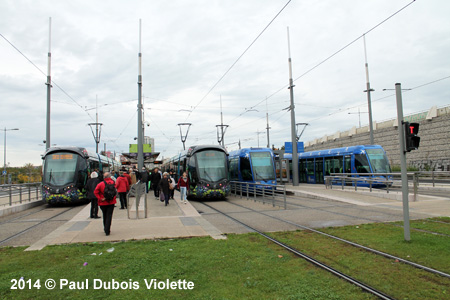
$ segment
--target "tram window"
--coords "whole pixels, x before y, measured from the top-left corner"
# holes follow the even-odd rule
[[[78,156],[65,153],[60,154],[56,154],[47,156],[45,160],[44,173],[44,182],[56,185],[63,185],[68,184],[74,182],[76,174],[75,174],[77,166]]]
[[[229,164],[230,172],[230,179],[233,180],[239,180],[238,173],[238,164],[239,162],[237,158],[234,158],[230,160],[230,166]]]
[[[315,175],[314,174],[314,159],[307,159],[306,162],[307,174],[311,176]]]
[[[307,182],[306,177],[306,171],[307,173],[306,166],[306,162],[303,158],[301,161],[300,159],[299,166],[300,182]]]
[[[344,157],[345,173],[351,173],[351,156],[348,155]]]
[[[240,165],[241,173],[243,181],[253,181],[251,169],[250,162],[249,158],[241,157],[240,160]]]
[[[95,161],[90,161],[90,171],[92,172],[96,170],[99,170],[100,167],[99,162]]]
[[[343,158],[342,156],[338,156],[336,157],[326,157],[325,160],[325,171],[326,175],[330,175],[330,173],[342,173],[343,169]]]
[[[390,173],[391,171],[390,165],[386,155],[382,149],[367,149],[366,151],[370,160],[370,164],[372,165],[373,172],[376,173]]]
[[[357,173],[371,173],[370,168],[368,160],[365,154],[355,154],[355,166]]]
[[[189,174],[188,173],[190,183],[194,184],[195,185],[198,183],[196,182],[198,177],[197,175],[196,164],[196,157],[194,156],[190,158],[188,162]]]

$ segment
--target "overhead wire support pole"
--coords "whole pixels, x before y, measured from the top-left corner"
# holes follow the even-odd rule
[[[293,89],[294,87],[292,75],[292,63],[290,49],[290,44],[289,27],[287,27],[288,48],[288,52],[289,58],[288,57],[289,71],[289,80],[290,100],[291,122],[291,129],[292,151],[292,162],[293,182],[293,186],[299,186],[298,160],[298,152],[297,141],[295,117],[295,113],[294,96]]]
[[[269,123],[268,104],[267,106],[267,96],[266,98],[266,114],[267,128],[266,126],[267,134],[267,148],[270,148],[270,144],[269,131],[270,130]]]
[[[404,225],[403,223],[404,231],[404,238],[406,241],[410,241],[410,227],[409,208],[409,204],[408,200],[409,196],[408,185],[407,171],[406,158],[405,135],[403,123],[402,93],[401,87],[401,83],[396,83],[395,86],[396,93],[397,111],[398,128],[399,148],[401,167],[402,194]]]
[[[46,141],[45,139],[46,149],[47,149],[51,147],[50,127],[50,123],[51,101],[51,87],[52,89],[51,80],[51,16],[49,19],[49,42],[48,59],[47,80],[46,84],[47,86],[47,105],[46,126]]]
[[[90,126],[92,134],[93,134],[95,142],[96,142],[96,153],[98,153],[99,144],[101,139],[101,127],[103,124],[98,122],[98,104],[97,95],[96,98],[96,122],[94,123],[88,123],[89,127]],[[94,124],[95,126],[95,134],[92,127]],[[105,151],[106,153],[106,148]]]
[[[217,131],[217,135],[218,143],[225,147],[224,140],[224,135],[226,131],[226,130],[229,125],[224,125],[223,122],[222,104],[221,96],[220,94],[220,100],[221,118],[221,123],[220,125],[216,125]],[[221,133],[219,137],[219,126],[220,127],[220,131]]]
[[[363,92],[367,92],[368,107],[369,121],[370,140],[370,144],[373,145],[374,144],[373,127],[372,115],[371,98],[371,92],[375,90],[370,88],[369,73],[367,58],[366,44],[365,37],[365,33],[363,36],[364,45],[365,61],[366,82],[366,90]]]
[[[143,130],[142,115],[143,111],[142,102],[142,64],[141,41],[141,19],[139,19],[139,43],[138,66],[138,106],[137,104],[138,112],[138,125],[137,123],[138,131],[138,169],[141,170],[144,166],[143,143]]]

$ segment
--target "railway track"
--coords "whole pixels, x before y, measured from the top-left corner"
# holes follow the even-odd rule
[[[243,208],[247,209],[251,211],[271,218],[280,221],[284,222],[304,230],[307,230],[327,237],[336,240],[343,242],[350,245],[370,252],[391,259],[401,262],[414,267],[420,269],[427,271],[431,273],[446,277],[450,279],[450,274],[433,269],[413,262],[381,251],[368,247],[337,237],[320,231],[315,229],[286,220],[252,209],[235,203],[229,202],[231,204]]]
[[[287,199],[286,204],[291,206],[304,208],[321,211],[333,214],[340,215],[347,217],[357,218],[369,221],[375,223],[381,223],[396,227],[403,228],[402,225],[395,224],[391,222],[387,222],[369,218],[358,215],[358,216],[346,213],[338,212],[327,210],[327,208],[332,207],[336,207],[336,205],[332,206],[328,205],[321,207],[316,207],[308,206],[301,204],[293,202],[298,197],[292,196],[287,196],[286,199]],[[419,232],[448,237],[450,237],[450,235],[438,232],[435,232],[427,230],[410,227],[410,229]],[[393,217],[398,217],[397,215],[391,214],[385,212],[377,211],[366,208],[365,207],[365,211],[373,212]],[[316,199],[312,200],[306,198],[302,198],[302,200],[316,203],[319,201],[327,201],[325,200],[320,200]],[[350,207],[354,207],[354,204],[343,204],[337,206],[341,208]],[[275,199],[275,203],[285,204],[282,201]]]
[[[43,208],[33,212],[29,213],[7,220],[0,223],[0,226],[11,227],[11,224],[16,223],[19,221],[22,223],[30,222],[31,223],[36,223],[23,229],[17,232],[7,235],[7,237],[3,237],[0,241],[0,246],[2,246],[6,243],[32,231],[32,230],[37,228],[51,221],[68,221],[66,220],[55,220],[56,218],[73,210],[77,208],[77,206],[73,206],[63,210],[64,211],[59,211],[41,220],[36,220],[34,219],[28,220],[25,218],[45,211],[48,208]],[[6,233],[6,230],[2,231]]]
[[[224,212],[209,204],[202,202],[201,204],[216,212],[221,214],[252,231],[257,233],[265,238],[304,259],[323,269],[341,278],[382,299],[393,299],[391,296],[368,285],[342,272],[337,270],[330,266],[288,245],[269,236],[253,226],[246,223],[235,218],[228,213]],[[441,276],[446,278],[450,278],[450,274],[401,258],[375,249],[358,244],[305,226],[277,217],[268,214],[242,205],[231,202],[227,202],[227,203],[250,211],[273,219],[279,221],[292,225],[300,229],[306,230],[349,245],[376,255],[385,257],[396,262],[399,262],[427,272]]]
[[[304,259],[318,267],[325,270],[346,281],[361,288],[363,290],[382,299],[396,299],[391,296],[384,293],[367,284],[356,279],[316,259],[296,249],[285,244],[280,241],[269,236],[255,228],[241,221],[236,219],[225,213],[203,202],[202,204],[215,211],[231,219],[237,223],[242,225],[252,231],[257,233],[275,244],[292,253]]]

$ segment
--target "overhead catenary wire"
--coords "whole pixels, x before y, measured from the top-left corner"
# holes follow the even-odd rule
[[[237,63],[246,53],[267,29],[283,11],[288,5],[291,1],[292,0],[289,0],[282,8],[272,19],[257,36],[244,51],[234,62],[219,79],[208,91],[198,103],[193,107],[192,111],[185,120],[187,121],[192,113],[206,98],[217,86],[233,68]]]

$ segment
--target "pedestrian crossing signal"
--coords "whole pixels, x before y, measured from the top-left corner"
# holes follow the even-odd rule
[[[417,135],[419,131],[419,123],[413,123],[405,122],[403,123],[405,135],[405,152],[411,152],[409,151],[414,150],[418,149],[420,143],[420,139]]]

